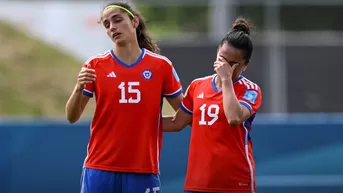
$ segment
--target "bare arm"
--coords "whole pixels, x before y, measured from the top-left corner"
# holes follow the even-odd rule
[[[83,68],[79,73],[77,83],[69,99],[66,104],[65,110],[66,112],[66,116],[69,123],[74,123],[78,121],[82,114],[85,108],[85,107],[89,100],[89,97],[83,94],[83,90],[85,86],[85,84],[92,84],[95,80],[95,78],[94,69],[87,68]]]
[[[77,85],[76,85],[69,99],[68,100],[65,108],[66,112],[67,119],[69,122],[70,123],[74,123],[78,121],[82,114],[89,100],[89,97],[84,95],[83,96],[82,90],[84,90]]]
[[[182,101],[184,97],[184,96],[182,93],[176,97],[170,98],[171,97],[167,98],[166,98],[168,102],[176,112],[180,107]]]
[[[163,130],[165,132],[176,132],[180,131],[186,127],[187,125],[191,123],[192,119],[192,115],[187,113],[181,109],[178,109],[174,116],[166,116],[162,118]]]
[[[242,123],[250,117],[250,112],[248,108],[240,104],[238,100],[234,91],[232,79],[223,79],[221,80],[222,84],[223,103],[224,111],[225,115],[230,125],[238,125]]]

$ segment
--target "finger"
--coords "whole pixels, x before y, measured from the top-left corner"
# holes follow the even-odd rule
[[[234,70],[239,64],[240,63],[236,63],[232,65],[232,69]]]
[[[96,80],[93,78],[87,78],[82,81],[87,81],[94,82]]]
[[[219,55],[219,59],[221,62],[228,63],[228,62],[224,57],[220,56]]]
[[[79,83],[83,85],[88,84],[92,84],[94,82],[92,81],[82,81]]]
[[[80,79],[77,81],[81,84],[93,84],[95,81],[96,80],[86,79]]]
[[[94,69],[88,68],[84,71],[90,73],[94,73],[96,71]]]
[[[79,76],[79,80],[80,82],[83,81],[95,81],[96,78],[94,77],[81,76],[80,78]]]
[[[86,77],[90,77],[95,78],[97,76],[95,74],[91,73],[86,73],[85,75]]]
[[[80,71],[80,73],[86,73],[84,72],[91,73],[95,73],[95,70],[90,68],[82,67]]]
[[[85,76],[85,80],[90,80],[95,81],[96,77],[92,76]]]
[[[85,77],[96,78],[96,75],[93,73],[91,73],[81,72],[78,77],[80,78]]]
[[[224,62],[224,58],[221,56],[219,56],[218,59],[218,61]]]
[[[215,64],[213,65],[221,66],[225,64],[222,62],[217,61],[213,63]]]

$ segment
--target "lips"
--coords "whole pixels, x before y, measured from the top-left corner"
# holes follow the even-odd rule
[[[114,38],[112,39],[117,39],[119,36],[120,35],[122,34],[120,33],[114,33],[112,37]]]

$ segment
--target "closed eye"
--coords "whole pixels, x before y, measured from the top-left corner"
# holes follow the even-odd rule
[[[103,21],[103,25],[106,29],[109,28],[110,24],[108,20],[104,20],[106,21]]]

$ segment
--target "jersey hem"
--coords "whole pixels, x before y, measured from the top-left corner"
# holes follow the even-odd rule
[[[215,193],[226,193],[231,192],[248,193],[256,193],[256,191],[252,191],[251,189],[241,190],[243,189],[221,189],[205,188],[200,188],[190,187],[186,187],[185,186],[184,191],[196,192],[200,192]]]
[[[183,91],[182,87],[180,88],[176,91],[172,93],[168,94],[164,94],[164,97],[169,98],[174,98],[180,95]]]
[[[250,110],[250,116],[252,113],[252,108],[250,104],[244,101],[240,100],[239,103],[247,108],[248,108],[249,112]]]
[[[194,114],[192,112],[192,111],[189,110],[183,103],[184,102],[181,102],[181,106],[180,107],[182,110],[190,115]]]
[[[117,167],[113,167],[103,166],[95,165],[85,164],[85,167],[91,169],[101,170],[113,172],[118,172],[135,173],[144,173],[155,174],[159,174],[158,170],[146,169],[128,168]]]

